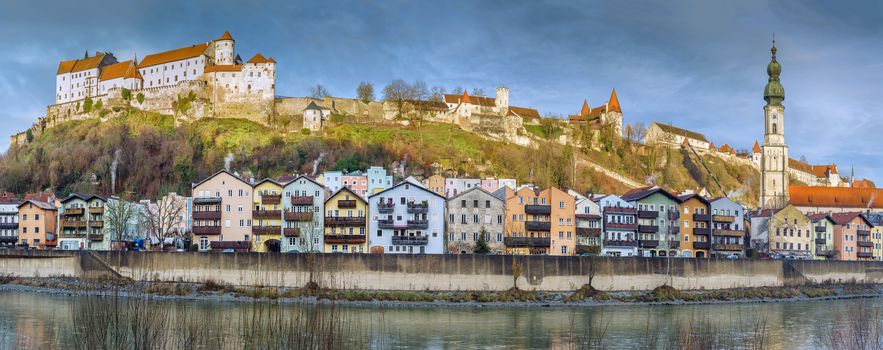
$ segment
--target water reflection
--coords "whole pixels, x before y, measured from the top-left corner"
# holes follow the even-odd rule
[[[530,308],[410,308],[292,305],[249,303],[172,302],[141,299],[67,297],[7,292],[0,294],[0,348],[213,348],[338,348],[505,349],[549,348],[556,349],[605,348],[616,349],[670,349],[693,348],[790,349],[798,348],[869,349],[880,348],[881,331],[880,312],[883,300],[876,299],[758,304],[732,304],[676,306],[625,306]]]

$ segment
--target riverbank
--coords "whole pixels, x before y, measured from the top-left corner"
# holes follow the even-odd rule
[[[571,292],[543,292],[514,289],[502,292],[473,291],[445,292],[330,290],[311,285],[303,288],[241,287],[221,284],[210,280],[204,283],[134,282],[116,279],[39,278],[1,277],[0,282],[0,292],[13,292],[68,296],[100,296],[132,298],[149,297],[157,300],[180,301],[200,301],[234,303],[270,302],[284,304],[344,304],[358,306],[425,307],[584,307],[614,305],[673,305],[766,303],[867,298],[883,297],[883,285],[845,284],[830,284],[796,287],[777,287],[743,288],[702,291],[681,291],[665,285],[646,292],[604,292],[585,286]]]

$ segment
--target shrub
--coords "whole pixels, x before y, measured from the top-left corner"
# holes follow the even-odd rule
[[[139,104],[143,104],[144,98],[145,98],[143,94],[139,92],[136,96],[136,99]]]
[[[304,135],[310,135],[311,132],[310,129],[306,128],[302,128],[301,130],[301,134]]]
[[[121,98],[127,101],[131,100],[132,95],[130,90],[126,88],[122,88],[121,93]]]
[[[90,98],[92,97],[86,97],[83,102],[83,107],[82,111],[85,113],[87,113],[91,112],[93,105],[93,100]]]

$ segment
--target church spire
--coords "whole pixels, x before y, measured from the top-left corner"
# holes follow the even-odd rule
[[[781,66],[777,61],[776,55],[777,51],[775,44],[775,39],[773,39],[771,50],[771,60],[767,68],[767,72],[769,77],[768,82],[764,90],[764,98],[767,102],[767,105],[776,106],[780,106],[785,97],[784,96],[784,89],[780,82],[779,78],[781,71]]]

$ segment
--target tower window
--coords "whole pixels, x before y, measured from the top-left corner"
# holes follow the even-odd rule
[[[774,123],[772,125],[772,131],[774,134],[777,133],[777,125],[778,124]]]

